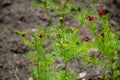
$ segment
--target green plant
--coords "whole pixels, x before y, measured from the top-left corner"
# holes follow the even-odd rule
[[[81,62],[89,66],[90,64],[94,64],[102,66],[104,66],[105,70],[105,74],[102,74],[106,76],[102,78],[105,80],[110,80],[108,79],[118,80],[120,75],[119,64],[120,60],[118,56],[114,53],[120,50],[120,41],[118,37],[119,33],[120,32],[115,32],[111,29],[109,24],[108,23],[108,15],[102,9],[98,11],[98,13],[95,12],[91,9],[78,11],[78,7],[76,6],[72,0],[71,1],[65,0],[57,1],[59,0],[40,0],[42,1],[37,0],[40,2],[34,1],[33,4],[35,6],[41,7],[46,11],[46,15],[47,13],[51,25],[46,30],[42,25],[38,25],[38,27],[40,31],[39,32],[31,33],[26,33],[15,30],[16,34],[22,36],[23,40],[30,48],[31,49],[30,53],[25,56],[32,61],[33,61],[33,67],[31,68],[31,72],[34,80],[74,80],[78,78],[77,74],[72,72],[68,71],[68,61],[69,63],[71,59],[77,60],[80,56],[82,58]],[[83,36],[83,38],[79,37],[78,33],[81,28],[83,24],[87,25],[94,35],[93,39],[92,36]],[[64,24],[64,19],[65,15],[68,15],[75,19],[79,21],[79,26],[77,27],[72,26],[68,26]],[[57,73],[57,67],[53,66],[56,57],[61,57],[65,66],[64,70],[58,71]],[[53,10],[55,14],[56,15],[60,16],[58,25],[54,25],[50,12],[50,10]],[[48,39],[52,40],[50,47],[51,50],[47,53],[46,52],[46,48],[43,47],[44,44]],[[102,30],[99,32],[96,31],[97,27],[97,23],[95,22],[95,18],[101,19],[102,20],[101,27]],[[94,48],[98,50],[99,54],[97,55],[91,56],[87,53],[89,52],[90,48]],[[32,40],[30,40],[24,35],[28,35],[26,34],[31,34],[32,36]],[[71,14],[71,9],[75,9],[75,13]],[[91,1],[89,5],[93,5],[94,0]]]

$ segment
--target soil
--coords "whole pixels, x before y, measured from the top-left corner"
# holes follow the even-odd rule
[[[19,35],[18,37],[14,32],[15,28],[16,29],[23,31],[27,31],[27,32],[31,31],[35,31],[37,30],[35,26],[36,24],[41,23],[45,25],[43,26],[47,26],[49,25],[49,21],[44,11],[45,10],[39,9],[41,8],[33,7],[31,5],[31,1],[33,0],[0,0],[0,80],[30,80],[31,78],[30,74],[29,69],[31,65],[29,63],[30,61],[23,57],[26,52],[27,54],[29,50],[27,46],[27,45],[24,44],[21,39]],[[101,6],[97,7],[97,9],[96,10],[100,8],[104,8],[107,10],[108,10],[110,17],[109,21],[113,28],[114,29],[119,32],[120,28],[120,14],[117,13],[120,13],[119,7],[120,9],[119,3],[114,0],[98,0],[99,3],[101,3]],[[93,72],[96,68],[98,70],[96,66],[91,66],[87,69],[86,69],[81,65],[80,64],[75,62],[76,61],[71,61],[71,63],[69,69],[75,72],[79,73],[84,71],[88,71],[88,75],[92,69]],[[68,25],[72,25],[76,26],[78,25],[77,22],[72,19],[71,18],[70,20],[68,16],[65,21],[66,24]],[[55,24],[57,24],[57,22],[58,21],[54,20],[58,18],[53,14],[54,19],[53,19]],[[83,1],[86,5],[83,7],[87,8],[87,0],[83,0]],[[94,76],[94,72],[90,74]],[[76,4],[78,0],[76,0]],[[94,79],[92,78],[92,80],[96,80]],[[71,67],[72,64],[73,67]],[[52,12],[51,13],[52,15]]]

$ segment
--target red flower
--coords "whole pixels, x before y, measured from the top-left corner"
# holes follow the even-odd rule
[[[87,16],[86,20],[87,19],[89,21],[90,21],[94,20],[94,16]]]
[[[101,10],[98,10],[98,14],[101,16],[105,14],[105,11],[103,9],[99,9]]]
[[[83,41],[87,41],[86,42],[90,40],[91,39],[87,36],[84,36],[83,39]]]
[[[35,62],[31,61],[30,64],[33,65],[34,63]]]
[[[39,39],[40,38],[43,38],[44,36],[44,34],[38,34]]]
[[[25,33],[22,33],[21,36],[24,37],[25,37]]]

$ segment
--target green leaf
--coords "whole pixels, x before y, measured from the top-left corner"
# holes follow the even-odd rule
[[[47,9],[50,10],[54,9],[58,9],[60,7],[56,4],[59,4],[55,1],[51,0],[46,0],[47,4]]]
[[[33,1],[31,2],[32,6],[36,6],[42,8],[44,8],[44,5],[36,1]]]
[[[79,28],[76,28],[72,26],[70,26],[70,29],[75,33],[77,33],[79,30]]]
[[[17,35],[21,35],[22,33],[22,32],[18,30],[14,30],[14,31],[16,34]]]
[[[58,9],[58,11],[57,9],[55,13],[58,15],[70,13],[68,12],[71,10],[67,9]]]
[[[58,74],[58,80],[76,80],[76,79],[78,76],[74,73],[66,71],[60,71]]]

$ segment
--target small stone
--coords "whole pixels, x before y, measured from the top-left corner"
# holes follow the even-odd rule
[[[33,78],[31,77],[27,80],[33,80]]]
[[[31,29],[32,32],[38,32],[40,30],[33,28],[35,29]]]
[[[82,72],[79,74],[80,79],[81,78],[83,78],[82,80],[85,80],[84,77],[87,75],[86,71]]]

